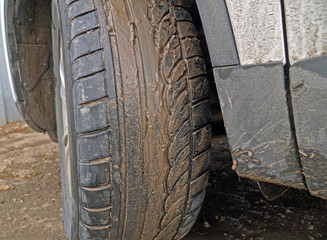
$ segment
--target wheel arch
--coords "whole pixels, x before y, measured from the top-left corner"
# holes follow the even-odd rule
[[[23,0],[11,1],[3,0],[2,3],[4,12],[2,12],[4,23],[3,29],[7,58],[8,69],[12,90],[16,104],[23,118],[29,126],[35,130],[43,133],[47,132],[52,140],[57,140],[55,111],[54,84],[52,50],[51,27],[51,0],[42,1],[32,0]]]

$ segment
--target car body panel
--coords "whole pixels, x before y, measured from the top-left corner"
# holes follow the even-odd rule
[[[235,0],[226,0],[227,7],[235,39],[240,61],[240,65],[260,64],[272,62],[286,62],[284,44],[283,31],[282,14],[280,0],[241,0],[243,1]]]
[[[288,50],[289,60],[291,65],[299,61],[315,57],[322,56],[327,54],[327,1],[323,0],[313,0],[299,1],[285,0],[285,14]]]

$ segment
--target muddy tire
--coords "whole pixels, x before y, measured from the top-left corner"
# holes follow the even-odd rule
[[[65,232],[70,239],[123,239],[134,240],[165,239],[181,239],[190,230],[198,215],[204,198],[208,175],[208,165],[211,135],[208,89],[205,66],[196,30],[192,22],[192,18],[187,9],[192,1],[114,1],[53,0],[53,36],[54,56],[57,96],[57,115],[62,175],[63,199],[63,216]]]

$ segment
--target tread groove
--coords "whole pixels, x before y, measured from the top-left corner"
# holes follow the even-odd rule
[[[200,98],[192,102],[192,106],[194,106],[203,102],[210,100],[209,96],[205,96],[205,97]]]
[[[81,58],[85,57],[86,56],[91,55],[95,53],[103,51],[103,48],[99,48],[99,49],[94,50],[90,52],[80,55],[76,57],[72,60],[74,62],[80,59]]]
[[[99,26],[95,26],[97,27],[94,27],[90,29],[88,29],[82,32],[75,35],[71,38],[69,42],[68,47],[70,47],[71,43],[78,38],[84,35],[99,29],[101,28]]]
[[[93,135],[95,134],[102,133],[109,130],[110,126],[109,125],[103,128],[98,129],[90,131],[82,132],[77,133],[77,136],[83,138],[87,138],[88,135]]]
[[[79,107],[89,107],[97,103],[102,102],[106,100],[108,100],[108,96],[104,96],[102,97],[94,100],[88,101],[86,101],[77,105]]]
[[[79,77],[73,81],[75,82],[79,80],[83,81],[83,79],[85,79],[95,75],[99,73],[105,72],[106,70],[107,69],[102,69],[98,71],[96,71],[94,72],[87,75],[86,75]]]
[[[92,10],[85,12],[79,14],[73,17],[69,20],[69,24],[70,24],[74,21],[78,19],[76,18],[83,17],[85,15],[89,14],[93,12],[95,12],[98,10],[96,9],[92,9]]]

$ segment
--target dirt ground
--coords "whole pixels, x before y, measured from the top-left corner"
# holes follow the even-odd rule
[[[213,146],[210,180],[204,205],[197,222],[185,240],[249,239],[258,240],[293,240],[327,240],[327,201],[312,197],[304,191],[291,189],[280,198],[272,202],[265,200],[258,189],[255,182],[245,179],[239,179],[231,169],[231,162],[226,139],[215,139]],[[0,128],[0,240],[22,240],[65,239],[61,222],[61,197],[60,180],[59,157],[57,144],[51,142],[47,135],[36,133],[23,123],[12,123]]]

